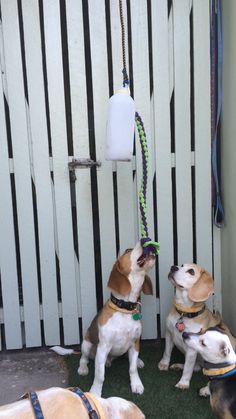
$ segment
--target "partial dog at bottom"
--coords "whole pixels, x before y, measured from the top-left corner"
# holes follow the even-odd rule
[[[89,393],[84,393],[93,411],[93,416],[89,415],[89,411],[81,397],[68,389],[54,387],[36,392],[44,419],[88,419],[92,417],[99,419],[145,419],[145,417],[141,410],[133,403],[122,398],[116,397],[111,397],[106,399],[97,397]],[[1,419],[35,419],[35,412],[29,399],[23,399],[0,407],[0,415]]]
[[[200,333],[190,333],[184,332],[183,337],[186,347],[199,353],[204,360],[203,374],[209,378],[210,403],[214,416],[219,419],[231,419],[236,418],[236,355],[229,338],[225,332],[224,326],[220,325],[218,326],[220,327],[210,328],[205,331],[200,331]]]

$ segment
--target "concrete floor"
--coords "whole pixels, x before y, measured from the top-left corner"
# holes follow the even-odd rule
[[[1,352],[0,359],[0,405],[15,401],[25,392],[48,388],[53,386],[68,387],[68,381],[67,370],[63,358],[46,348],[45,349],[39,348],[41,349],[28,349],[26,350]]]

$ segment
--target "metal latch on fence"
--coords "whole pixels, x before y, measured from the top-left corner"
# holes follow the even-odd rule
[[[81,159],[77,159],[73,158],[71,162],[68,163],[68,167],[70,172],[70,178],[72,182],[75,182],[76,178],[75,169],[80,168],[86,168],[99,167],[101,166],[101,162],[99,161],[95,161],[91,159],[87,158]]]

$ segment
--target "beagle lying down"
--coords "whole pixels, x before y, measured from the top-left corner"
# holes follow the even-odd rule
[[[214,291],[213,284],[213,279],[209,273],[199,266],[195,264],[185,264],[181,266],[172,266],[169,273],[168,278],[175,288],[175,296],[174,305],[167,318],[166,325],[165,350],[162,358],[158,365],[160,370],[168,370],[172,351],[174,345],[185,354],[185,364],[172,364],[171,369],[183,369],[182,377],[175,387],[182,389],[188,389],[194,368],[196,370],[200,369],[199,362],[200,359],[197,359],[197,351],[186,345],[182,338],[182,332],[198,332],[202,329],[206,329],[217,325],[221,320],[220,315],[215,315],[205,307],[204,303]],[[236,345],[236,340],[225,326],[227,333],[234,348]],[[206,396],[207,388],[200,389],[200,395]]]
[[[142,290],[146,294],[152,294],[152,284],[150,279],[146,274],[155,265],[155,255],[142,256],[142,247],[139,241],[133,250],[129,249],[121,256],[118,259],[114,265],[108,282],[108,286],[111,290],[111,297],[93,320],[87,332],[83,341],[81,350],[82,354],[78,371],[79,375],[87,375],[89,358],[95,354],[95,376],[93,384],[90,390],[93,394],[101,396],[105,372],[105,364],[111,363],[112,359],[122,355],[128,351],[129,361],[129,370],[132,393],[143,394],[144,388],[138,373],[138,366],[142,367],[144,363],[138,358],[139,352],[140,340],[142,329],[139,298]]]
[[[210,380],[209,384],[210,396],[210,401],[213,413],[218,419],[228,419],[236,417],[236,355],[228,336],[226,335],[224,330],[216,327],[197,334],[184,332],[183,337],[185,343],[188,348],[195,351],[201,355],[204,360],[204,365],[203,374],[207,376]]]
[[[87,419],[92,417],[99,419],[144,419],[145,417],[141,411],[134,403],[118,397],[111,397],[107,399],[97,398],[89,393],[85,393],[85,396],[94,412],[89,415],[86,405],[78,395],[68,389],[56,388],[56,387],[37,392],[38,399],[44,419]],[[13,403],[0,407],[0,419],[35,419],[35,413],[29,399],[24,399]]]

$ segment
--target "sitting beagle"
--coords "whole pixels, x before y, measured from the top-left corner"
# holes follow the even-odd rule
[[[142,329],[139,298],[142,290],[146,294],[152,295],[152,284],[150,279],[146,274],[155,265],[155,255],[151,254],[147,256],[142,256],[143,250],[139,241],[133,250],[129,249],[123,255],[119,257],[112,269],[108,283],[111,292],[111,296],[101,310],[93,320],[83,340],[81,350],[82,354],[78,371],[79,375],[88,375],[88,361],[96,352],[95,359],[95,376],[93,384],[90,390],[95,395],[100,396],[102,392],[102,388],[105,374],[105,364],[110,363],[113,358],[120,356],[128,351],[129,361],[129,370],[132,393],[143,394],[144,388],[139,376],[137,368],[143,366],[142,361],[138,359],[139,352],[140,340]]]
[[[172,351],[174,345],[185,354],[185,364],[172,364],[171,369],[183,369],[182,377],[176,385],[177,388],[184,389],[188,389],[194,368],[196,370],[200,369],[197,357],[197,352],[186,345],[182,338],[183,331],[190,332],[198,332],[203,328],[205,329],[212,326],[216,326],[221,320],[220,315],[215,315],[205,307],[205,302],[214,291],[213,284],[213,279],[209,273],[199,266],[195,264],[185,264],[181,266],[172,266],[168,275],[168,278],[175,288],[175,294],[174,305],[167,318],[166,325],[165,348],[163,356],[158,365],[160,370],[168,370]],[[234,347],[236,346],[235,340],[228,329],[226,330]],[[206,395],[206,388],[200,389],[200,395]]]
[[[218,419],[228,419],[236,417],[236,355],[228,336],[225,334],[225,330],[220,327],[210,328],[197,334],[184,332],[183,337],[186,346],[191,350],[198,352],[204,360],[203,374],[209,378],[210,401],[213,413]]]
[[[25,398],[13,403],[0,407],[0,417],[3,419],[36,419],[34,417],[48,419],[86,419],[90,418],[99,419],[126,419],[130,418],[141,419],[146,418],[139,408],[133,403],[122,398],[116,397],[111,397],[107,399],[98,398],[88,393],[82,393],[77,387],[71,391],[67,389],[53,387],[36,393],[30,393],[30,398]],[[77,393],[78,389],[81,394]]]

